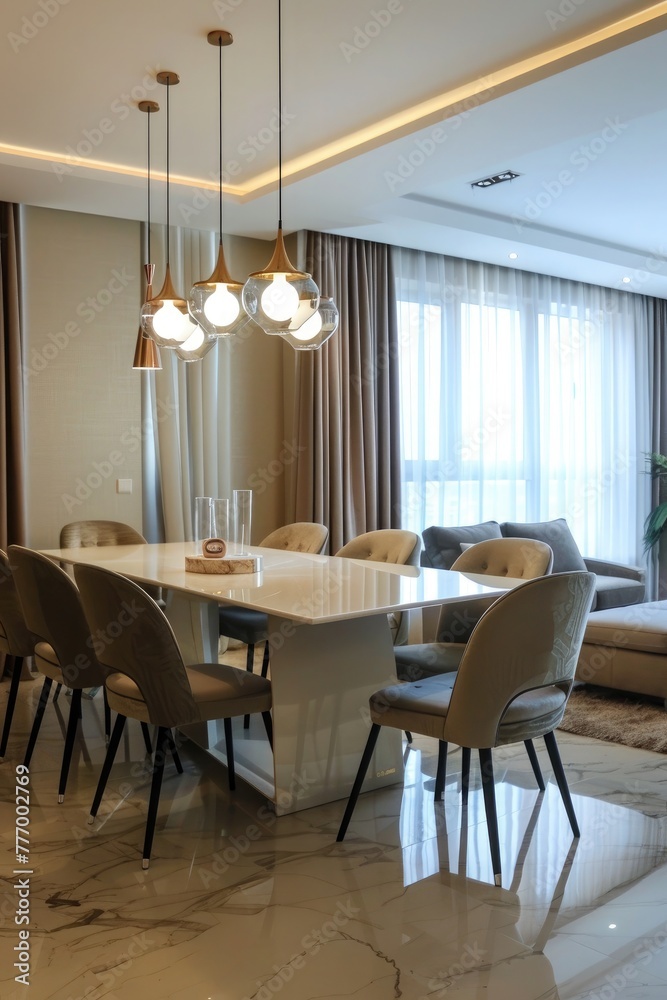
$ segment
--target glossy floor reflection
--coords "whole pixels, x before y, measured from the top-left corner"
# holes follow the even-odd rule
[[[88,828],[86,819],[103,754],[101,698],[84,702],[84,738],[77,746],[65,804],[57,805],[57,784],[66,708],[65,697],[47,710],[31,773],[30,988],[14,982],[15,911],[14,770],[26,741],[39,684],[23,682],[8,755],[0,767],[3,848],[0,899],[0,995],[5,1000],[99,1000],[208,1000],[337,1000],[351,996],[363,1000],[571,1000],[663,1000],[667,995],[667,772],[663,756],[561,734],[560,744],[582,830],[582,840],[574,842],[554,782],[540,797],[522,746],[496,753],[497,795],[503,858],[503,888],[493,888],[481,790],[475,775],[467,809],[462,811],[459,787],[460,751],[451,753],[445,803],[434,807],[435,746],[424,740],[407,751],[405,785],[361,797],[345,843],[334,843],[343,802],[276,819],[259,796],[242,785],[230,796],[224,771],[186,743],[180,751],[186,771],[180,778],[168,764],[150,871],[143,873],[139,859],[149,786],[139,726],[130,723],[96,828]],[[0,710],[3,714],[8,684],[0,685]],[[545,752],[539,754],[545,775],[551,775]]]

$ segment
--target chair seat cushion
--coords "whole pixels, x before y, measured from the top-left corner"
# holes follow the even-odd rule
[[[397,647],[394,651],[398,679],[402,681],[415,681],[425,677],[435,676],[457,671],[461,658],[465,650],[465,643],[428,643]]]
[[[221,719],[267,711],[271,708],[271,682],[257,675],[223,664],[198,664],[185,667],[193,697],[199,709],[202,721]],[[151,722],[146,704],[136,683],[127,674],[113,673],[105,680],[110,708],[125,716],[147,722]],[[171,725],[180,724],[176,718]]]
[[[219,628],[220,634],[247,644],[256,644],[266,640],[268,636],[268,616],[263,612],[239,606],[221,606],[219,610]]]
[[[644,582],[628,578],[602,575],[596,575],[596,596],[594,602],[595,611],[602,611],[607,609],[640,604],[645,596],[645,587]]]
[[[52,646],[44,640],[36,643],[34,651],[34,658],[35,666],[41,674],[59,683],[63,683],[63,675],[58,658]]]
[[[446,741],[446,719],[457,674],[453,673],[409,683],[393,685],[374,693],[370,698],[371,720],[376,723]],[[546,687],[524,693],[515,699],[507,709],[498,730],[496,745],[523,741],[549,732],[560,722],[566,702],[566,695],[558,687]]]

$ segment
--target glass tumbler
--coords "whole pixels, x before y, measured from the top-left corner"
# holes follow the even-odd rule
[[[238,547],[239,554],[247,554],[251,540],[252,502],[252,490],[233,490],[233,496],[234,518],[234,540]]]
[[[197,555],[202,554],[202,542],[207,539],[214,536],[213,509],[211,497],[196,497],[194,503],[194,533],[195,551]]]

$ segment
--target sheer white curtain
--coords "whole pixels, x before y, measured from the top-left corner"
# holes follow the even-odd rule
[[[393,251],[398,303],[401,395],[402,526],[419,531],[432,524],[453,525],[492,520],[539,521],[565,516],[583,554],[641,563],[643,523],[650,504],[650,482],[645,473],[645,453],[651,450],[651,391],[650,364],[653,334],[644,297],[550,277],[400,248]]]
[[[161,351],[163,369],[152,376],[144,374],[142,383],[144,524],[148,540],[190,540],[192,536],[192,515],[195,496],[230,496],[229,399],[229,359],[233,341],[222,341],[201,362],[184,363],[168,350]],[[217,236],[213,233],[171,227],[170,266],[175,288],[186,297],[194,281],[204,279],[212,272],[217,252]],[[166,226],[151,226],[152,259],[156,266],[155,292],[162,284],[166,256]]]

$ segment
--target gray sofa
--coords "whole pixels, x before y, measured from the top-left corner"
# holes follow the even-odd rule
[[[551,521],[534,523],[488,521],[475,525],[448,527],[431,526],[423,531],[424,548],[421,557],[421,565],[441,569],[449,569],[462,550],[461,545],[473,544],[489,538],[518,537],[537,539],[550,545],[554,554],[553,572],[588,571],[596,573],[596,596],[593,606],[597,611],[643,603],[645,599],[645,572],[640,568],[603,560],[583,558],[564,518]]]

